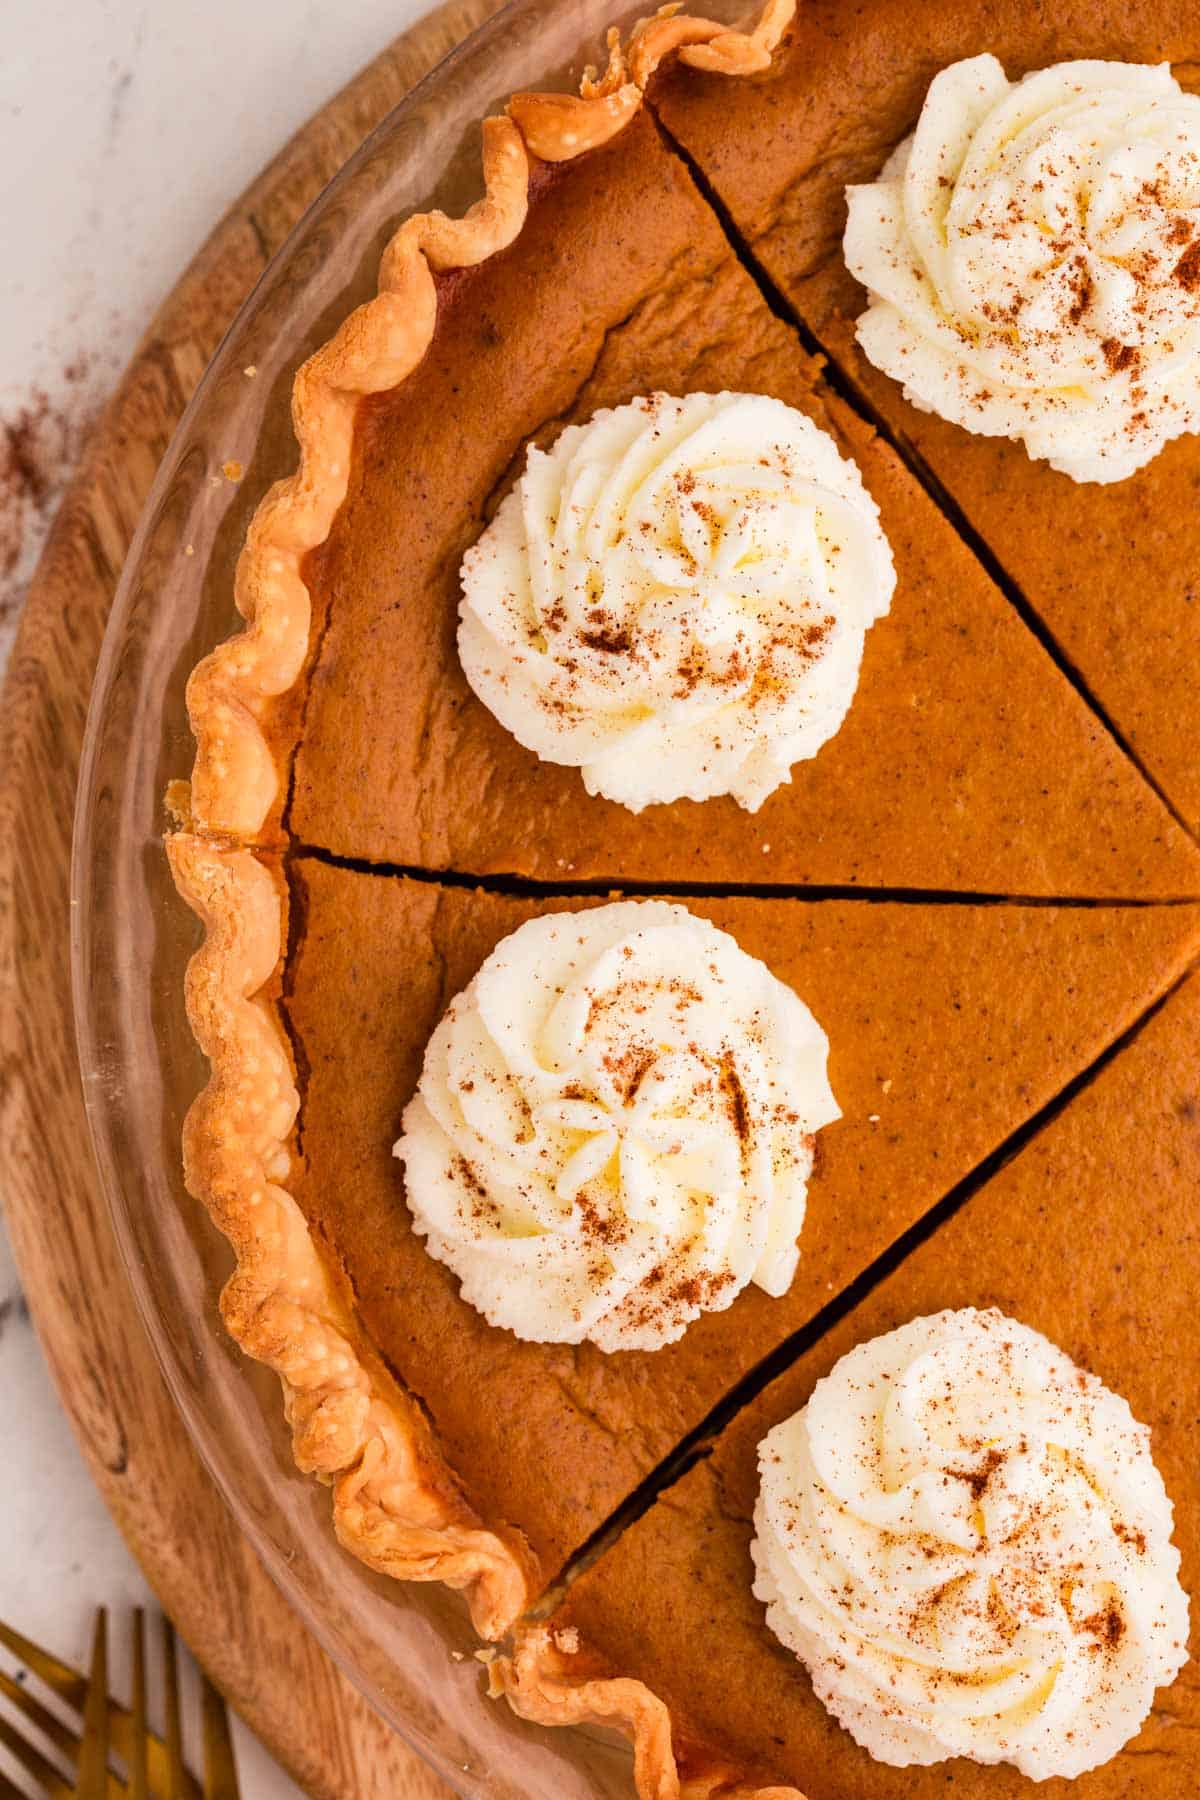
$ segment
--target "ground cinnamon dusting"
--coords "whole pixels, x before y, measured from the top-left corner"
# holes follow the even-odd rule
[[[470,1209],[476,1220],[486,1220],[495,1225],[500,1221],[500,1209],[492,1198],[486,1185],[465,1157],[457,1155],[449,1172],[452,1179],[456,1178],[468,1192]]]
[[[45,532],[75,466],[92,419],[92,407],[83,385],[91,367],[87,357],[75,357],[62,369],[63,397],[55,398],[39,387],[20,405],[0,420],[0,625],[16,614]]]
[[[1096,1640],[1098,1646],[1111,1650],[1117,1647],[1125,1631],[1125,1622],[1116,1604],[1112,1603],[1105,1609],[1089,1616],[1080,1622],[1080,1630]]]
[[[632,639],[628,627],[616,628],[609,625],[579,633],[580,642],[587,647],[601,652],[613,654],[627,654],[632,648]]]
[[[744,1148],[749,1144],[751,1133],[751,1122],[745,1093],[733,1054],[727,1051],[721,1062],[721,1089],[739,1142]]]
[[[1177,283],[1190,293],[1200,290],[1200,239],[1190,245],[1176,264],[1173,273]]]
[[[1119,340],[1111,337],[1102,340],[1101,349],[1110,372],[1115,373],[1122,372],[1134,366],[1139,360],[1137,349],[1131,345],[1122,344]]]
[[[1078,325],[1090,306],[1094,296],[1094,284],[1085,258],[1079,255],[1072,267],[1071,284],[1073,299],[1069,312],[1069,317],[1072,324]]]
[[[986,1490],[995,1471],[1005,1461],[1005,1454],[1000,1448],[992,1447],[987,1453],[980,1468],[976,1470],[947,1470],[947,1474],[953,1478],[964,1481],[970,1489],[975,1500],[979,1501]]]

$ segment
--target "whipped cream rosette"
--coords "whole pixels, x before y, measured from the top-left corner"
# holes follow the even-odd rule
[[[1200,97],[1182,91],[1169,68],[1096,61],[1066,62],[1011,82],[994,56],[982,55],[951,65],[932,82],[914,134],[899,146],[875,183],[849,188],[845,256],[850,271],[869,289],[872,302],[857,324],[858,339],[872,363],[903,384],[908,400],[974,432],[1022,439],[1029,453],[1079,481],[1115,482],[1144,465],[1173,437],[1200,429]]]
[[[749,1281],[779,1296],[794,1277],[816,1131],[840,1115],[827,1080],[827,1038],[800,999],[730,937],[678,905],[631,901],[532,919],[500,944],[442,1018],[429,1043],[418,1092],[406,1110],[396,1153],[405,1165],[408,1203],[429,1250],[459,1276],[464,1297],[489,1320],[527,1340],[594,1343],[604,1350],[657,1347],[676,1338],[701,1311],[723,1309]]]
[[[983,1763],[1010,1762],[1031,1779],[1076,1776],[1110,1759],[1140,1728],[1158,1687],[1173,1681],[1186,1659],[1188,1604],[1178,1578],[1180,1555],[1171,1543],[1172,1507],[1151,1456],[1149,1433],[1117,1397],[1039,1334],[995,1312],[969,1309],[915,1320],[844,1355],[802,1410],[770,1432],[760,1447],[761,1490],[755,1514],[755,1594],[766,1603],[769,1628],[807,1664],[818,1698],[875,1758],[899,1766],[965,1755]]]
[[[867,628],[888,610],[895,580],[890,552],[858,470],[810,420],[775,398],[725,393],[640,399],[564,430],[548,453],[531,447],[522,476],[464,562],[458,651],[470,686],[506,728],[543,760],[580,767],[587,790],[639,810],[651,803],[730,794],[751,811],[839,729],[856,691]]]

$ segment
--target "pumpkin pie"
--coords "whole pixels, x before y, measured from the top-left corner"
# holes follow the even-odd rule
[[[1174,1503],[1174,1540],[1182,1554],[1182,1586],[1193,1594],[1200,1579],[1200,1504],[1193,1441],[1200,1386],[1196,1360],[1189,1352],[1192,1300],[1181,1273],[1196,1257],[1195,1187],[1200,1175],[1200,1095],[1194,1050],[1200,1027],[1200,984],[1193,976],[1023,1151],[863,1296],[694,1459],[693,1466],[577,1580],[546,1627],[530,1628],[501,1674],[520,1708],[535,1718],[602,1719],[637,1734],[643,1793],[669,1793],[668,1775],[747,1782],[815,1800],[1015,1800],[1032,1786],[1014,1767],[955,1760],[895,1768],[872,1758],[820,1703],[800,1662],[767,1628],[763,1603],[754,1596],[751,1545],[762,1439],[801,1407],[847,1352],[914,1319],[951,1309],[991,1307],[1045,1336],[1127,1401],[1135,1418],[1151,1428],[1154,1459]],[[1051,1780],[1044,1791],[1107,1800],[1128,1794],[1190,1794],[1200,1779],[1200,1688],[1193,1663],[1158,1699],[1137,1736],[1115,1757],[1073,1781]]]
[[[329,1482],[340,1541],[383,1573],[463,1588],[481,1636],[502,1636],[634,1494],[648,1492],[694,1434],[736,1408],[831,1323],[831,1312],[940,1222],[1182,976],[1199,949],[1200,852],[955,515],[872,419],[854,382],[807,348],[785,308],[755,280],[711,193],[720,171],[696,174],[672,138],[671,95],[722,92],[768,108],[790,7],[778,0],[745,32],[669,11],[645,23],[575,95],[520,95],[484,127],[485,197],[460,221],[429,213],[404,222],[383,255],[379,290],[297,374],[293,407],[301,464],[263,495],[238,566],[236,597],[246,628],[197,666],[188,691],[198,750],[191,782],[172,791],[171,868],[204,933],[188,972],[188,1016],[213,1073],[185,1126],[185,1173],[236,1252],[222,1312],[236,1340],[280,1375],[298,1465]],[[394,1146],[437,1020],[501,942],[530,919],[596,907],[611,893],[682,897],[801,997],[830,1039],[829,1075],[843,1117],[819,1135],[797,1275],[781,1298],[750,1287],[656,1352],[526,1341],[484,1319],[414,1227]],[[867,635],[857,691],[841,728],[753,813],[727,797],[630,809],[588,793],[578,770],[540,760],[505,731],[465,679],[455,651],[462,559],[502,508],[528,455],[597,413],[654,394],[768,396],[814,423],[860,469],[896,562],[895,598]],[[685,65],[652,86],[663,59]]]
[[[492,1325],[461,1297],[459,1282],[416,1235],[393,1148],[435,1024],[498,943],[531,917],[597,905],[598,899],[516,896],[348,870],[301,852],[289,867],[293,952],[285,966],[282,1008],[302,1085],[290,1190],[335,1271],[342,1272],[368,1337],[426,1414],[474,1509],[532,1561],[531,1585],[539,1589],[721,1399],[1049,1101],[1175,980],[1200,947],[1200,908],[939,905],[735,896],[687,902],[689,912],[713,922],[803,998],[830,1039],[829,1078],[843,1117],[820,1133],[796,1277],[782,1299],[748,1287],[727,1311],[703,1314],[676,1342],[651,1352],[529,1342]],[[489,1387],[522,1397],[509,1413],[481,1414],[478,1394]]]
[[[931,82],[949,64],[988,53],[1012,79],[1069,59],[1170,66],[1185,91],[1200,87],[1200,20],[1186,0],[1135,0],[1116,9],[1075,0],[1047,9],[1007,0],[979,8],[939,0],[915,10],[896,0],[871,0],[850,10],[833,0],[801,6],[769,70],[740,88],[676,64],[657,77],[651,96],[660,120],[719,199],[750,258],[839,369],[839,386],[874,421],[1018,605],[1036,618],[1061,667],[1072,672],[1182,820],[1200,822],[1200,773],[1195,755],[1194,670],[1200,657],[1200,608],[1194,574],[1200,555],[1200,442],[1181,435],[1127,479],[1108,485],[1077,481],[1031,456],[1020,441],[976,434],[906,400],[904,387],[871,364],[855,336],[868,296],[842,258],[847,186],[872,182],[917,122]]]

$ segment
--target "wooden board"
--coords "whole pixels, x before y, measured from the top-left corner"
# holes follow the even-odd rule
[[[370,1800],[445,1800],[449,1790],[379,1720],[305,1632],[244,1542],[195,1453],[170,1400],[128,1292],[93,1168],[80,1095],[69,991],[68,874],[74,796],[89,689],[115,585],[143,503],[177,420],[233,314],[295,221],[373,126],[499,0],[451,0],[402,37],[305,127],[225,218],[162,308],[99,423],[49,539],[26,606],[0,708],[0,1193],[33,1317],[63,1403],[105,1501],[169,1614],[236,1709],[312,1794]]]

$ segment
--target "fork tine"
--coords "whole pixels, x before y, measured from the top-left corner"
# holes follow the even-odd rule
[[[131,1709],[111,1698],[107,1699],[108,1749],[124,1760],[129,1772],[129,1787],[107,1768],[104,1777],[109,1800],[152,1800],[201,1800],[200,1785],[183,1764],[179,1690],[174,1634],[167,1619],[162,1621],[167,1739],[161,1739],[149,1728],[146,1701],[145,1619],[140,1609],[135,1609],[133,1620]],[[85,1715],[95,1689],[87,1678],[26,1637],[0,1622],[0,1643],[73,1711]],[[71,1727],[41,1704],[34,1694],[0,1667],[0,1696],[5,1697],[75,1766],[83,1745]],[[33,1745],[26,1743],[13,1726],[0,1715],[0,1744],[6,1744],[23,1769],[39,1782],[51,1800],[74,1800],[88,1790],[73,1787]],[[26,1800],[26,1796],[0,1771],[0,1800]],[[237,1800],[236,1775],[233,1786],[225,1790],[231,1800]]]
[[[77,1711],[82,1712],[86,1697],[87,1681],[75,1669],[55,1658],[48,1652],[0,1621],[0,1643],[44,1683]]]
[[[130,1733],[126,1759],[129,1772],[129,1800],[149,1800],[145,1663],[145,1622],[143,1608],[134,1609],[133,1618]]]
[[[167,1753],[167,1800],[185,1800],[185,1781],[182,1754],[181,1724],[178,1669],[174,1628],[165,1614],[161,1620],[164,1676],[165,1741]]]
[[[241,1800],[228,1713],[224,1700],[206,1674],[201,1670],[204,1756],[204,1800]]]
[[[87,1697],[87,1679],[71,1666],[59,1660],[43,1647],[0,1622],[0,1644],[74,1711],[82,1715]],[[125,1755],[130,1741],[131,1714],[120,1702],[110,1697],[109,1709],[113,1748],[121,1755]]]
[[[37,1782],[51,1800],[73,1800],[75,1790],[69,1781],[34,1747],[25,1742],[4,1717],[0,1714],[0,1744],[6,1747],[19,1766]]]
[[[107,1612],[102,1606],[97,1612],[94,1631],[91,1665],[83,1717],[83,1733],[76,1769],[76,1800],[106,1800],[108,1783],[107,1765],[109,1744],[108,1723]]]
[[[74,1764],[78,1755],[79,1737],[66,1723],[39,1702],[28,1689],[5,1672],[0,1669],[0,1694]]]
[[[0,1668],[0,1694],[64,1755],[73,1767],[77,1764],[81,1740],[74,1729],[40,1702],[27,1687]],[[109,1699],[110,1730],[115,1726],[114,1745],[123,1754],[123,1744],[128,1732],[128,1721],[123,1709]],[[125,1792],[124,1785],[110,1772],[107,1780],[109,1800],[120,1800]],[[80,1704],[72,1710],[81,1711],[86,1698],[86,1681],[73,1673],[72,1678],[80,1689]],[[0,1778],[0,1800],[11,1799]],[[26,1642],[10,1631],[6,1636]],[[56,1660],[41,1652],[51,1664]],[[18,1793],[18,1800],[26,1800],[25,1796]]]

